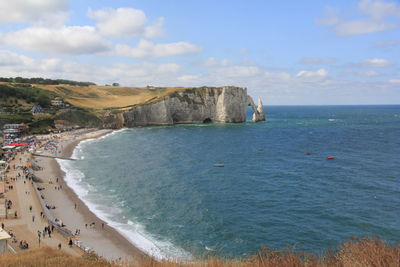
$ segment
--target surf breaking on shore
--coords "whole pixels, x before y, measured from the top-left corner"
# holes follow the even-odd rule
[[[192,255],[184,250],[173,245],[170,241],[161,239],[163,237],[157,237],[146,231],[143,225],[134,221],[134,219],[125,217],[122,210],[118,206],[123,207],[123,203],[113,203],[111,199],[106,197],[104,193],[100,192],[92,185],[85,181],[85,174],[76,166],[75,162],[61,159],[57,159],[60,169],[65,173],[64,180],[68,186],[74,191],[77,196],[88,208],[92,213],[113,228],[124,237],[132,244],[142,251],[158,260],[166,259],[179,260],[188,260],[192,259]],[[90,138],[82,140],[73,148],[71,158],[82,160],[86,159],[83,155],[85,146],[91,144],[96,143],[105,138],[113,136],[126,130],[123,129],[114,131],[96,138]],[[100,199],[102,201],[95,201]]]

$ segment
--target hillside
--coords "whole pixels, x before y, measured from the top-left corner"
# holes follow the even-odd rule
[[[158,88],[152,87],[128,87],[106,86],[97,86],[93,85],[89,86],[54,85],[53,85],[35,85],[40,88],[56,94],[63,98],[67,102],[75,106],[83,108],[94,109],[121,108],[144,103],[156,98],[161,98],[177,91],[182,91],[186,89],[182,87],[169,88],[159,87]]]
[[[266,121],[261,100],[260,98],[257,107],[252,98],[247,93],[247,89],[234,86],[212,87],[208,86],[198,87],[121,87],[115,83],[111,86],[99,86],[89,82],[80,82],[65,80],[55,80],[39,78],[0,78],[0,127],[6,123],[27,123],[32,133],[47,132],[54,129],[63,129],[81,127],[98,127],[118,129],[124,127],[133,127],[140,126],[209,123],[241,123],[246,121],[247,107],[250,106],[253,110],[253,122]]]
[[[302,252],[296,253],[289,249],[286,252],[263,248],[252,257],[241,259],[226,259],[210,258],[192,263],[179,263],[168,261],[160,263],[148,258],[143,259],[139,259],[134,263],[123,263],[120,265],[110,263],[91,254],[86,254],[81,257],[74,257],[69,255],[64,252],[49,248],[45,248],[37,250],[29,251],[16,255],[12,254],[0,256],[0,267],[11,266],[17,267],[22,266],[89,266],[103,267],[104,266],[112,267],[116,266],[137,267],[240,267],[268,267],[273,266],[292,267],[313,266],[317,267],[321,266],[341,266],[345,267],[362,266],[399,266],[400,256],[400,249],[396,246],[389,245],[379,240],[371,239],[364,239],[360,240],[356,239],[342,244],[341,248],[335,253],[329,253],[326,255],[315,255]]]
[[[66,126],[100,127],[103,125],[102,120],[105,116],[109,114],[108,110],[119,110],[139,104],[156,101],[179,90],[183,90],[186,88],[161,88],[147,87],[141,88],[110,86],[98,86],[93,83],[87,82],[79,82],[64,80],[54,80],[38,78],[29,79],[19,78],[0,78],[0,128],[7,123],[27,123],[33,133],[45,132],[55,129],[57,122],[62,123]],[[69,106],[67,107],[56,107],[51,105],[51,100],[60,99]],[[30,111],[34,105],[40,105],[43,109],[43,113],[33,115]]]

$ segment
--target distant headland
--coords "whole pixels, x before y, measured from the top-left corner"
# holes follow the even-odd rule
[[[121,87],[117,82],[111,85],[99,86],[91,82],[80,82],[60,79],[26,78],[16,77],[18,78],[0,78],[0,126],[9,123],[26,123],[34,133],[80,127],[117,128],[153,125],[167,125],[197,123],[240,123],[246,121],[247,106],[253,107],[253,120],[256,122],[265,120],[261,99],[259,99],[257,107],[252,98],[247,93],[247,89],[233,86],[215,87],[206,86],[200,87]]]

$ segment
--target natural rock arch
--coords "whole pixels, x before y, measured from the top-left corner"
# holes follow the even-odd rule
[[[256,106],[251,96],[248,96],[248,103],[247,105],[252,107],[253,113],[253,121],[257,122],[261,121],[265,121],[265,114],[263,110],[263,106],[260,96],[258,99],[258,106]]]

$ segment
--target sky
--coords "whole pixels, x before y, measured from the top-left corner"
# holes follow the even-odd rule
[[[0,77],[39,77],[94,82],[101,85],[117,82],[122,86],[218,86],[233,85],[247,88],[249,94],[255,97],[261,96],[265,105],[324,105],[347,104],[400,104],[400,0],[327,0],[323,1],[233,0],[19,0],[0,0]]]

